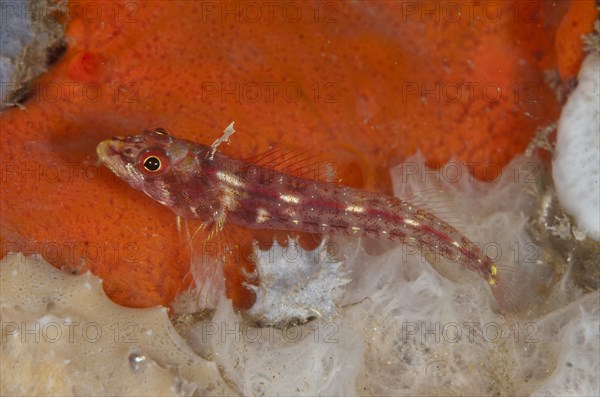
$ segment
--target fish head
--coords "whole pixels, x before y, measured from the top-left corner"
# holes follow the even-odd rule
[[[97,153],[99,160],[121,179],[137,190],[142,191],[155,200],[174,209],[177,199],[174,188],[182,184],[188,179],[193,177],[193,173],[198,172],[198,155],[209,150],[204,146],[176,138],[160,128],[143,132],[142,134],[123,137],[116,137],[101,142],[97,147]]]

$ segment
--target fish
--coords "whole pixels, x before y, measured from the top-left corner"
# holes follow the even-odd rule
[[[423,208],[409,201],[379,193],[365,191],[334,182],[314,180],[293,175],[250,161],[229,157],[217,149],[222,139],[209,146],[177,138],[161,127],[135,135],[109,139],[97,144],[98,159],[121,179],[131,186],[172,210],[178,218],[199,220],[206,233],[205,240],[209,240],[220,234],[226,224],[234,224],[243,228],[371,238],[419,248],[425,252],[434,252],[476,273],[487,283],[503,315],[518,311],[523,303],[522,292],[527,290],[522,272],[512,264],[494,263],[477,245],[447,222]]]

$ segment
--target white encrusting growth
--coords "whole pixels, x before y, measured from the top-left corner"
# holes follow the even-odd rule
[[[89,272],[76,276],[56,269],[40,258],[33,256],[25,257],[20,254],[11,254],[3,259],[0,268],[0,315],[2,319],[2,342],[0,346],[0,395],[181,395],[231,395],[236,394],[221,377],[215,364],[198,356],[178,334],[169,318],[166,308],[160,307],[141,309],[126,308],[113,303],[104,293],[101,281]]]

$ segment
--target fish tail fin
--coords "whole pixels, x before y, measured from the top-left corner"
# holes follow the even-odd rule
[[[533,267],[517,264],[494,264],[492,267],[492,276],[488,281],[493,294],[499,307],[500,311],[505,318],[511,330],[515,323],[516,315],[524,313],[532,310],[539,304],[542,297],[544,281],[545,279],[542,274]]]

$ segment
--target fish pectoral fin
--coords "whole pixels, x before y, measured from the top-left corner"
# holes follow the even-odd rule
[[[227,219],[227,214],[225,209],[221,209],[215,217],[211,221],[202,223],[199,229],[206,231],[206,236],[203,241],[210,241],[222,231],[224,226]]]

